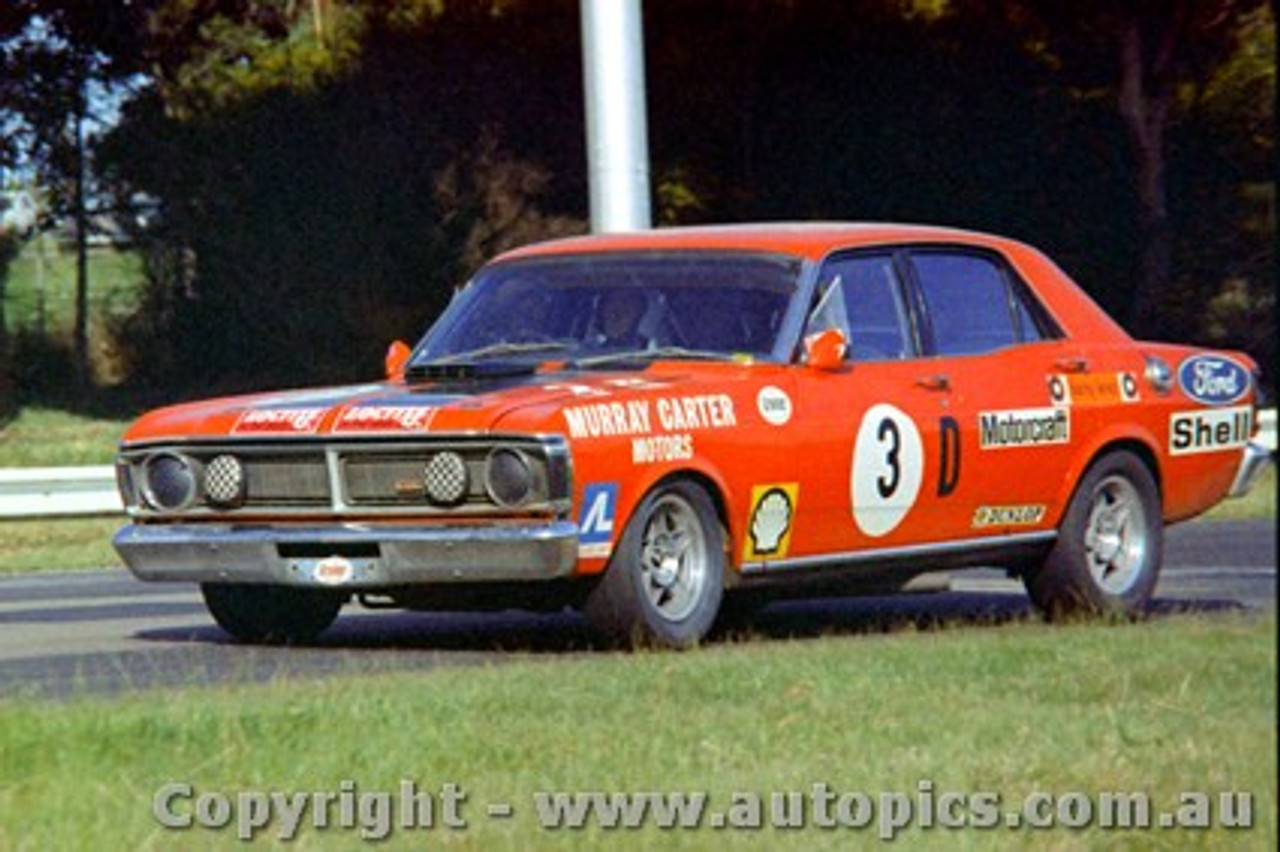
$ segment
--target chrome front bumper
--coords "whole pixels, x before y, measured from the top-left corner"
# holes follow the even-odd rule
[[[1247,494],[1263,471],[1272,463],[1271,451],[1264,445],[1255,441],[1251,441],[1245,446],[1235,478],[1228,493],[1228,497],[1241,497]]]
[[[569,576],[577,563],[578,527],[568,520],[521,525],[425,527],[337,524],[329,526],[235,526],[222,524],[128,525],[118,532],[112,542],[131,572],[141,580],[267,584],[359,590],[418,584],[487,581],[537,581]]]

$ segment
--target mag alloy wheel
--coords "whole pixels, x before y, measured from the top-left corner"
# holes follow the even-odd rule
[[[1144,611],[1156,586],[1161,560],[1163,531],[1160,491],[1152,471],[1142,459],[1127,450],[1113,450],[1094,461],[1080,481],[1062,519],[1056,543],[1042,564],[1023,577],[1032,601],[1052,619],[1083,614],[1139,615]]]
[[[705,636],[714,622],[723,595],[724,533],[709,496],[702,487],[684,479],[657,486],[637,507],[616,546],[607,569],[587,599],[585,611],[592,624],[607,639],[624,644],[687,648]]]
[[[1084,536],[1084,544],[1089,570],[1097,586],[1108,595],[1122,595],[1129,591],[1141,577],[1146,558],[1149,533],[1141,499],[1133,483],[1121,476],[1110,476],[1100,482],[1093,492],[1091,509]]]

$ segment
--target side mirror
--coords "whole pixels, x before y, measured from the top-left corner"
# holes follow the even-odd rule
[[[804,338],[804,349],[808,366],[817,370],[834,371],[842,369],[845,365],[845,356],[848,349],[848,343],[845,333],[837,328],[830,328]]]
[[[400,381],[404,379],[405,369],[412,354],[410,347],[402,341],[396,340],[389,346],[385,358],[385,370],[387,379],[391,381]]]

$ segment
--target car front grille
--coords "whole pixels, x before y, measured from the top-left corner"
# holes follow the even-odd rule
[[[349,442],[282,444],[227,443],[151,445],[126,448],[117,459],[123,499],[131,514],[141,518],[193,518],[202,516],[311,515],[510,513],[512,506],[500,504],[490,495],[488,470],[493,451],[499,447],[516,452],[530,463],[530,498],[520,511],[562,513],[568,510],[571,486],[567,443],[558,436],[542,439],[523,437],[368,443]]]

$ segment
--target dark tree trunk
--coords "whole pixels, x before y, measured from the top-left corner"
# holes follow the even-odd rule
[[[1172,234],[1166,198],[1165,167],[1165,132],[1172,100],[1172,88],[1169,78],[1170,64],[1178,25],[1175,19],[1168,20],[1156,36],[1144,31],[1136,18],[1126,22],[1120,34],[1121,70],[1118,107],[1131,139],[1135,163],[1135,191],[1138,204],[1138,229],[1141,242],[1139,272],[1131,303],[1129,319],[1130,330],[1138,336],[1153,336],[1160,332],[1160,300],[1172,281]]]
[[[83,126],[85,118],[84,103],[81,99],[75,118],[75,138],[74,213],[76,240],[76,279],[73,342],[76,378],[81,389],[89,387],[90,375],[88,329],[88,220],[85,181],[86,159]]]

